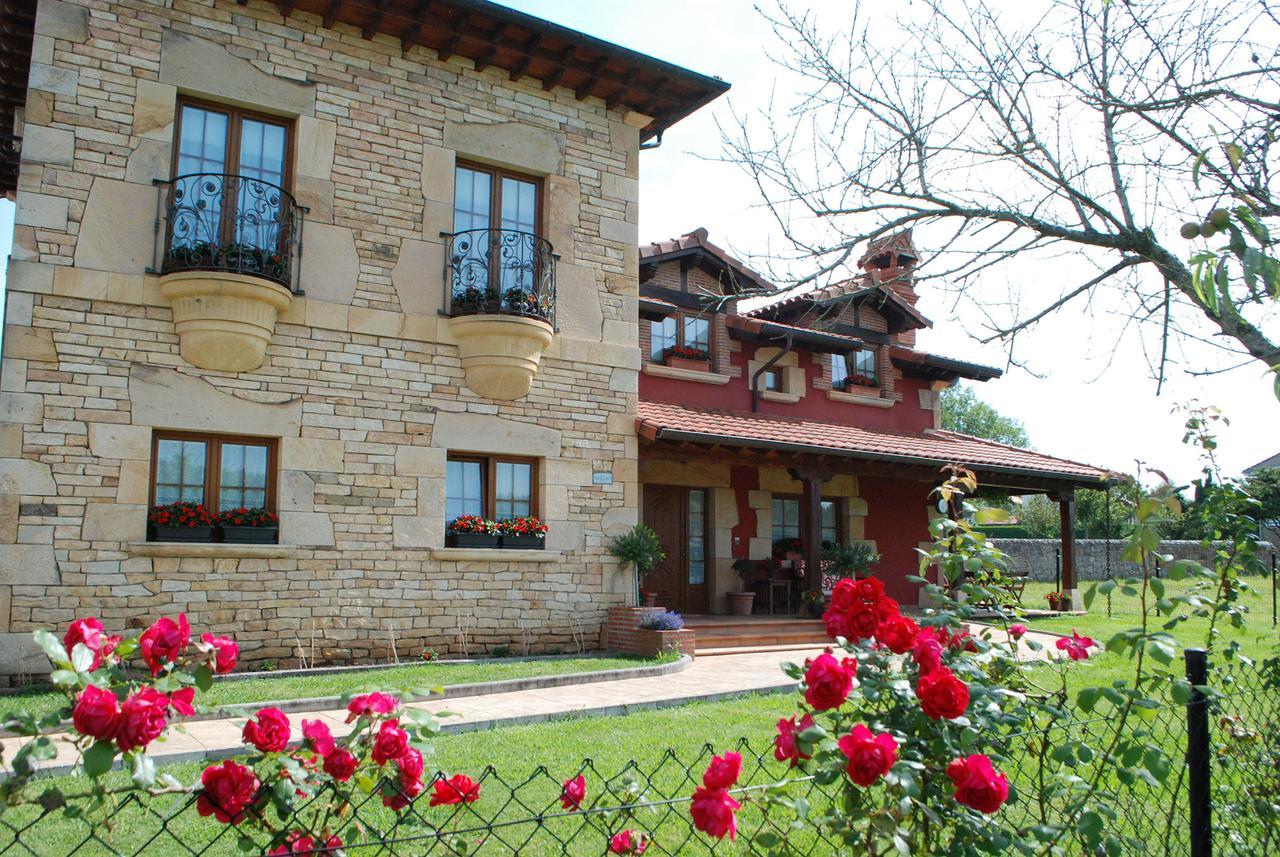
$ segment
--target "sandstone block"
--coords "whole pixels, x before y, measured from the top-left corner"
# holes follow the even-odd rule
[[[300,397],[273,404],[247,400],[218,389],[206,381],[171,370],[134,363],[130,370],[129,387],[134,423],[139,425],[201,431],[216,431],[272,437],[298,437],[302,418],[302,402]]]
[[[445,145],[459,154],[471,158],[510,167],[527,172],[544,175],[558,174],[562,172],[565,144],[564,135],[521,122],[501,122],[497,123],[459,122],[450,120],[445,122],[444,137]]]
[[[47,329],[39,329],[17,324],[4,324],[3,353],[5,357],[45,362],[57,362],[58,358],[57,351],[51,331]]]
[[[82,42],[88,39],[88,8],[59,0],[41,0],[37,7],[34,32],[43,36],[77,42]]]
[[[330,515],[318,512],[281,511],[280,516],[280,540],[282,544],[302,546],[329,547],[334,546],[334,533]]]
[[[35,496],[52,496],[58,493],[49,465],[29,459],[0,459],[0,494]]]
[[[301,116],[296,123],[296,174],[326,180],[331,178],[335,152],[337,126],[333,121],[314,118],[310,116]]]
[[[7,544],[0,546],[0,585],[51,585],[59,583],[57,566],[52,545],[33,545]]]
[[[445,476],[447,454],[444,449],[412,446],[398,446],[395,455],[395,471],[397,475],[441,478]]]
[[[24,162],[68,166],[74,163],[75,138],[74,131],[48,127],[28,123],[24,127],[23,132],[21,157]]]
[[[33,61],[30,66],[28,84],[31,89],[40,90],[56,93],[65,96],[75,96],[78,87],[79,73],[73,70]]]
[[[282,470],[280,476],[278,496],[280,510],[309,512],[314,510],[315,488],[315,483],[307,473],[299,470]]]
[[[197,93],[228,101],[236,101],[287,114],[310,117],[315,111],[315,87],[311,84],[297,82],[263,72],[248,61],[232,55],[221,45],[165,27],[162,33],[160,80],[187,92]]]
[[[133,107],[133,131],[135,135],[171,142],[173,137],[173,126],[176,114],[177,88],[170,84],[143,79],[139,79],[136,84],[136,95]]]
[[[455,152],[447,148],[431,145],[423,145],[423,151],[421,173],[421,186],[425,200],[453,205],[454,201],[455,163]]]
[[[151,461],[152,431],[148,426],[101,423],[90,423],[89,428],[89,445],[91,453],[100,458],[143,461]]]
[[[132,542],[145,540],[146,536],[146,526],[147,508],[144,504],[132,504],[126,505],[106,503],[91,503],[86,506],[82,529],[82,538],[86,541]]]
[[[432,447],[450,450],[466,450],[480,452],[497,452],[534,457],[558,457],[561,452],[561,433],[557,430],[529,422],[523,422],[492,415],[468,413],[442,413],[436,415],[432,433]]]
[[[349,305],[355,293],[360,271],[360,262],[352,231],[345,227],[319,223],[308,223],[305,236],[306,249],[301,262],[300,283],[309,300]]]
[[[80,268],[140,274],[151,264],[155,243],[154,227],[157,190],[152,186],[97,177],[94,181],[85,209],[75,249],[75,265]]]
[[[17,540],[18,522],[20,511],[19,497],[15,494],[0,495],[0,544],[14,544]]]
[[[281,441],[280,454],[282,468],[286,470],[328,472],[342,472],[345,446],[342,441],[325,439],[296,437],[298,438],[285,438]]]
[[[20,190],[17,197],[17,207],[15,217],[15,224],[65,231],[68,225],[68,198]]]

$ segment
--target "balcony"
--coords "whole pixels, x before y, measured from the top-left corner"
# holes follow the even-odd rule
[[[468,387],[480,395],[493,399],[512,400],[525,397],[555,330],[555,267],[557,258],[549,241],[529,232],[501,229],[478,229],[446,234],[445,304],[442,311],[450,320],[450,327],[458,348]]]
[[[227,174],[187,174],[159,184],[164,228],[161,249],[160,290],[172,304],[180,354],[186,361],[201,368],[233,372],[251,371],[262,364],[278,315],[291,305],[301,232],[301,211],[290,194],[278,186],[253,178]]]

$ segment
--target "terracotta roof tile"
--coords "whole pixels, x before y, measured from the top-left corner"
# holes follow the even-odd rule
[[[689,250],[701,249],[716,257],[728,267],[736,271],[738,275],[755,283],[758,287],[774,291],[777,287],[760,274],[747,266],[723,249],[709,240],[709,231],[702,226],[690,232],[675,238],[639,245],[639,256],[642,261],[656,257],[661,257]]]
[[[872,429],[838,424],[729,411],[691,408],[666,402],[639,401],[637,425],[641,435],[651,440],[676,439],[697,441],[704,435],[707,442],[781,448],[852,457],[936,465],[956,463],[980,470],[1036,475],[1084,483],[1102,483],[1114,474],[1105,469],[949,431],[929,431],[918,434]]]

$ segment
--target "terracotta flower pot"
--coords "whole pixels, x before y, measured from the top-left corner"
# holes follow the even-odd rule
[[[740,616],[748,616],[752,614],[755,593],[750,591],[744,591],[740,592],[731,592],[727,593],[730,607],[730,614]]]
[[[666,363],[668,367],[690,371],[706,372],[710,372],[710,365],[708,360],[695,359],[672,356],[668,356]]]

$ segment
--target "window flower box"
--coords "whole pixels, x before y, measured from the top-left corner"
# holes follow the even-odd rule
[[[448,526],[446,542],[449,547],[470,548],[496,548],[500,546],[501,536],[496,522],[473,515],[462,515],[453,520]]]
[[[837,385],[837,389],[847,391],[855,389],[877,389],[879,385],[878,381],[875,377],[867,375],[854,373],[848,376],[841,382]]]
[[[163,542],[186,542],[207,543],[213,541],[218,518],[202,504],[187,502],[175,502],[175,503],[153,506],[148,516],[149,533],[151,540]]]
[[[496,525],[501,539],[500,547],[507,549],[541,550],[545,548],[545,542],[548,526],[537,518],[532,516],[502,520]]]
[[[264,508],[245,508],[241,507],[224,511],[218,517],[223,541],[230,543],[261,544],[275,544],[278,540],[278,518],[274,513]]]
[[[710,372],[710,356],[707,350],[698,348],[682,346],[677,346],[667,350],[665,363],[668,367],[690,371]]]

